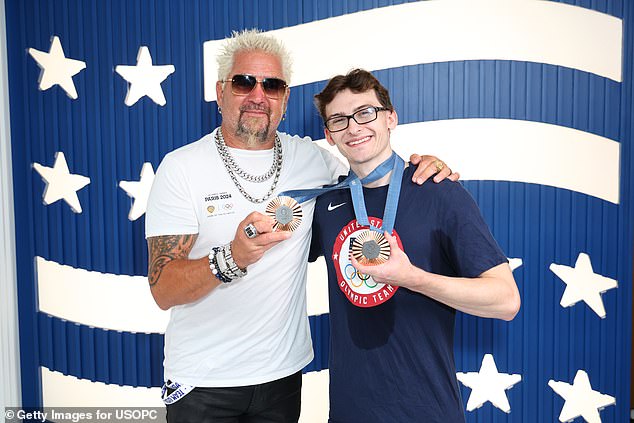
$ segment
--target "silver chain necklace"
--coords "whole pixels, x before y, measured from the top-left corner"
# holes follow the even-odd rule
[[[274,145],[274,160],[269,170],[265,173],[261,175],[252,175],[238,166],[225,143],[221,128],[219,128],[216,135],[218,144],[221,151],[221,156],[223,151],[227,154],[222,156],[228,160],[224,162],[230,167],[232,171],[243,179],[250,182],[257,183],[261,183],[271,178],[274,174],[276,170],[276,165],[281,155],[281,145],[278,141],[277,132],[276,135],[276,141]]]
[[[265,175],[254,176],[247,173],[236,164],[225,143],[220,127],[216,132],[215,141],[217,148],[226,170],[232,180],[242,195],[249,201],[255,203],[261,203],[267,200],[272,194],[279,180],[282,166],[282,149],[281,142],[277,133],[275,135],[274,153],[273,162],[270,170]],[[256,198],[247,193],[238,180],[236,173],[243,179],[251,182],[260,183],[264,182],[274,175],[274,178],[271,187],[265,196],[261,198]]]

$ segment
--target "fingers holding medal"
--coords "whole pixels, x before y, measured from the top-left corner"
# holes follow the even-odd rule
[[[271,200],[266,207],[265,214],[274,219],[275,222],[273,226],[273,231],[295,231],[300,226],[303,216],[302,208],[297,201],[290,197],[284,196],[280,196]]]
[[[365,230],[353,239],[350,246],[350,253],[361,265],[378,265],[386,263],[390,256],[390,246],[384,235],[380,232],[369,230]]]

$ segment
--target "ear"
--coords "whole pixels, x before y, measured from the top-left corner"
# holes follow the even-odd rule
[[[393,110],[388,114],[387,119],[388,127],[391,131],[392,130],[398,125],[398,116],[395,110]]]
[[[331,136],[330,131],[326,128],[324,128],[325,139],[326,139],[328,143],[332,146],[335,146],[335,143]]]
[[[223,97],[223,83],[219,81],[217,81],[216,84],[217,104],[220,107],[222,107]]]
[[[291,90],[289,86],[288,88],[287,86],[285,94],[284,107],[284,111],[286,112],[288,101],[290,97]]]

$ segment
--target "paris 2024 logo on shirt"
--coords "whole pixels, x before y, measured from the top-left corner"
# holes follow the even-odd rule
[[[377,306],[389,300],[394,295],[398,288],[397,286],[375,282],[371,276],[363,274],[355,269],[350,262],[349,257],[350,246],[354,239],[369,228],[361,225],[354,219],[341,230],[336,239],[334,244],[332,257],[337,277],[338,286],[350,302],[356,306],[365,308]],[[382,220],[378,218],[369,217],[370,224],[382,230]],[[404,248],[398,235],[395,230],[393,234],[396,238],[400,248]]]

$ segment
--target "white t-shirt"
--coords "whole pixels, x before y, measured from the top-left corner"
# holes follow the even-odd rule
[[[300,226],[290,238],[267,251],[260,261],[249,266],[247,276],[227,284],[222,284],[196,302],[172,307],[165,338],[165,378],[179,383],[202,387],[225,387],[251,385],[275,380],[297,372],[313,359],[312,345],[306,310],[306,273],[314,204],[312,200],[302,204],[303,218]],[[195,259],[208,255],[212,247],[226,244],[234,238],[237,226],[252,211],[264,212],[268,200],[257,205],[246,200],[227,174],[214,142],[215,131],[166,155],[157,171],[148,202],[146,214],[146,237],[165,235],[199,234],[188,258]],[[346,172],[346,168],[339,160],[307,138],[292,137],[279,132],[282,144],[283,164],[278,184],[272,198],[284,190],[319,187],[335,182],[337,176]],[[273,149],[253,151],[230,149],[232,155],[239,166],[255,176],[265,173],[273,162]],[[274,178],[262,183],[250,183],[239,178],[240,183],[252,197],[263,197],[268,191]]]

